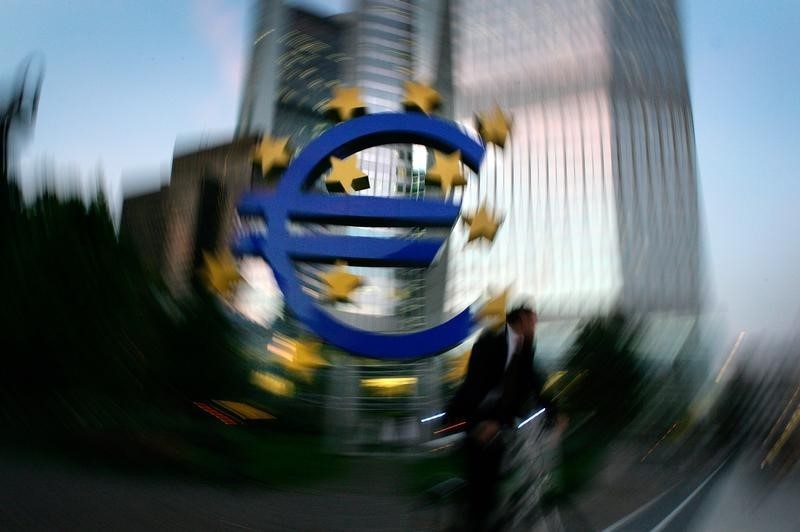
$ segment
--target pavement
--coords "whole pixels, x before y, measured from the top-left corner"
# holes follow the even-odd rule
[[[186,480],[124,475],[95,470],[83,470],[73,465],[16,460],[10,455],[1,455],[0,466],[0,530],[205,530],[400,531],[437,529],[437,511],[421,506],[420,498],[407,494],[407,468],[401,460],[359,459],[343,477],[302,488],[276,489],[253,484],[230,487]],[[777,482],[768,480],[746,456],[696,457],[692,459],[644,459],[639,446],[616,446],[593,483],[561,520],[568,530],[605,530],[611,532],[630,530],[738,530],[800,530],[800,519],[794,507],[800,499],[800,479],[796,472]]]
[[[107,472],[83,471],[72,466],[13,461],[6,455],[0,461],[0,530],[58,530],[62,531],[113,530],[264,530],[347,531],[351,530],[402,531],[421,529],[414,521],[418,516],[412,512],[416,499],[402,493],[398,469],[385,463],[373,462],[354,468],[348,477],[306,488],[288,490],[266,489],[255,484],[236,488],[179,480],[157,478],[122,476]]]
[[[760,469],[758,460],[763,454],[753,448],[744,451],[721,453],[713,460],[695,464],[691,471],[683,478],[660,494],[602,530],[606,532],[634,531],[647,530],[658,532],[697,531],[776,532],[800,530],[800,515],[796,507],[800,498],[800,472],[796,469],[780,479]]]
[[[750,456],[745,455],[737,458],[720,477],[719,481],[711,486],[703,504],[699,507],[687,529],[694,531],[725,532],[733,530],[745,532],[778,531],[800,531],[800,472],[797,468],[785,477],[778,479],[767,476]]]

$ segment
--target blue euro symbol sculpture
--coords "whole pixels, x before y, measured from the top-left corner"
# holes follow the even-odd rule
[[[470,138],[453,123],[419,113],[383,113],[363,116],[337,125],[314,140],[290,163],[274,192],[250,192],[243,197],[238,208],[239,215],[264,217],[267,227],[266,234],[245,235],[233,246],[236,254],[261,256],[270,264],[289,310],[303,324],[326,341],[354,354],[386,360],[404,360],[436,355],[463,342],[471,333],[474,320],[469,307],[447,321],[428,329],[404,333],[386,333],[363,330],[344,323],[334,318],[305,293],[295,271],[294,262],[331,262],[343,259],[352,265],[395,267],[429,267],[446,238],[424,238],[418,239],[336,235],[293,235],[287,227],[291,221],[366,227],[429,227],[452,228],[460,212],[460,205],[448,202],[446,198],[418,200],[398,198],[322,194],[308,190],[328,167],[331,156],[343,159],[367,148],[389,144],[418,144],[449,153],[460,149],[462,161],[477,174],[485,151],[483,145]]]

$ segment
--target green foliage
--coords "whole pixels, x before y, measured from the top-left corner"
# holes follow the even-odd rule
[[[634,417],[641,403],[639,395],[642,379],[635,351],[639,336],[639,329],[622,315],[595,318],[584,324],[576,339],[565,366],[568,375],[574,384],[564,391],[562,401],[564,409],[572,416],[584,417],[591,416],[595,422],[607,426],[608,430],[617,431]]]
[[[42,414],[56,397],[75,408],[76,398],[102,397],[113,403],[142,402],[175,402],[180,399],[213,397],[231,390],[242,376],[230,326],[210,297],[199,295],[179,303],[171,300],[157,281],[147,276],[130,247],[118,240],[104,200],[97,197],[88,207],[76,199],[63,200],[46,193],[28,208],[23,206],[13,185],[4,191],[10,198],[0,230],[0,288],[4,298],[0,311],[0,336],[3,344],[0,383],[5,410],[13,409],[15,401],[28,416]]]
[[[234,327],[218,306],[210,294],[202,292],[179,304],[180,320],[169,326],[168,349],[175,355],[163,357],[168,366],[164,374],[170,377],[169,385],[181,391],[184,396],[191,398],[227,397],[240,395],[246,385],[248,371],[236,339]]]
[[[625,427],[636,415],[643,403],[641,395],[643,378],[634,349],[640,334],[638,327],[621,314],[593,319],[584,324],[576,339],[565,365],[566,377],[562,378],[564,385],[558,396],[558,403],[562,412],[570,417],[570,426],[561,442],[559,464],[555,472],[553,489],[545,498],[545,504],[557,504],[584,488],[592,478],[607,450]]]

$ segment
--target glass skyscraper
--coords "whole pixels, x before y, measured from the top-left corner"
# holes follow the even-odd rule
[[[700,263],[699,222],[693,127],[676,5],[670,0],[638,1],[584,0],[565,2],[546,0],[456,0],[451,3],[454,119],[470,125],[476,112],[487,112],[495,103],[512,116],[513,130],[504,150],[489,146],[479,180],[464,190],[463,209],[469,211],[485,201],[505,216],[505,222],[492,246],[464,246],[464,232],[454,231],[450,245],[447,305],[452,310],[462,308],[482,293],[511,286],[514,292],[533,295],[544,319],[573,319],[617,309],[640,313],[697,314],[700,304]]]
[[[293,8],[277,1],[263,1],[255,4],[255,25],[249,65],[238,125],[238,136],[267,134],[278,137],[290,136],[294,147],[302,147],[333,123],[323,116],[323,108],[334,86],[341,83],[341,78],[352,58],[346,53],[347,22],[339,17],[322,17],[301,9]]]
[[[371,284],[357,293],[340,317],[378,329],[417,328],[434,323],[487,295],[510,286],[514,293],[532,295],[545,320],[571,320],[616,309],[639,313],[695,316],[700,308],[700,238],[693,127],[676,5],[672,0],[632,1],[590,0],[438,0],[429,2],[360,0],[352,13],[323,18],[275,1],[258,2],[253,48],[240,121],[240,134],[290,134],[298,147],[332,124],[320,114],[333,86],[339,83],[359,87],[370,113],[400,109],[404,80],[413,79],[435,85],[446,101],[440,113],[471,128],[474,115],[498,105],[513,118],[512,134],[504,150],[489,145],[479,179],[473,176],[463,192],[463,212],[474,210],[485,201],[505,218],[493,244],[466,244],[464,229],[457,225],[450,238],[443,263],[427,272],[371,269]],[[372,187],[359,193],[387,196],[432,194],[411,182],[424,183],[427,153],[406,146],[372,148],[359,154],[359,164],[370,176]]]

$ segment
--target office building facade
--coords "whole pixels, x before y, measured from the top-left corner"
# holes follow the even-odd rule
[[[489,148],[478,184],[465,190],[463,205],[467,212],[486,201],[506,217],[504,225],[491,248],[464,248],[456,231],[451,246],[448,306],[461,308],[481,292],[511,287],[516,292],[534,295],[542,315],[550,319],[571,319],[618,309],[638,313],[697,313],[700,305],[700,256],[698,203],[692,118],[675,1],[659,0],[649,2],[586,0],[576,2],[461,0],[452,3],[454,119],[471,124],[474,112],[485,112],[496,103],[513,117],[513,132],[504,150]]]
[[[131,241],[144,265],[163,279],[166,286],[174,296],[181,298],[190,294],[194,282],[199,280],[198,273],[204,266],[204,252],[214,254],[228,249],[236,233],[239,223],[235,215],[236,201],[251,185],[252,153],[256,142],[256,138],[242,138],[176,154],[173,159],[169,185],[156,191],[124,198],[120,227],[121,236]]]

